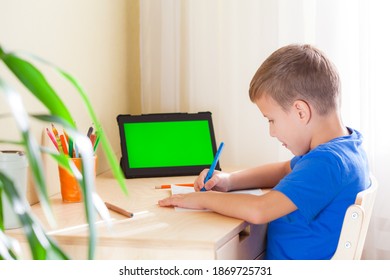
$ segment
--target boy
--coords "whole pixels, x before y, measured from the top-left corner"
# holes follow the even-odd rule
[[[276,138],[295,155],[290,161],[271,164],[230,173],[216,171],[207,183],[203,183],[207,170],[203,171],[195,181],[195,190],[199,191],[203,186],[210,191],[174,196],[159,201],[159,206],[175,206],[199,209],[207,209],[256,224],[268,223],[266,259],[330,259],[336,250],[345,211],[355,200],[356,194],[370,185],[367,158],[362,146],[362,138],[359,132],[343,125],[340,115],[340,85],[338,73],[332,63],[317,49],[309,45],[289,45],[274,52],[260,67],[251,81],[249,93],[251,101],[257,105],[264,117],[268,119],[270,135]],[[273,187],[272,190],[261,196],[223,193],[232,190]]]

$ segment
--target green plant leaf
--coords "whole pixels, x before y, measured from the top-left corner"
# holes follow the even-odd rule
[[[22,83],[29,89],[31,93],[35,95],[37,99],[41,101],[45,107],[49,110],[51,114],[59,116],[67,121],[72,125],[73,121],[72,116],[63,102],[50,85],[44,76],[37,68],[27,61],[11,53],[3,53],[1,57],[3,61],[7,66]]]
[[[104,132],[99,120],[96,115],[94,111],[88,96],[78,81],[71,75],[57,66],[37,56],[30,54],[24,54],[34,59],[55,69],[58,73],[72,84],[78,92],[84,103],[92,120],[100,134],[100,141],[106,157],[110,166],[114,176],[117,180],[123,192],[127,195],[129,194],[125,185],[124,176],[117,159],[107,138]],[[5,54],[6,59],[9,59],[8,56],[18,59],[24,62],[29,64],[28,62],[21,59],[15,54]],[[56,115],[59,116],[73,125],[73,120],[70,120],[60,114],[57,114],[51,111],[52,115]],[[59,106],[60,107],[63,105],[62,102],[53,107]],[[34,67],[35,71],[39,71]],[[43,103],[47,106],[49,104]],[[49,92],[51,90],[46,90]],[[54,95],[56,93],[53,91]]]
[[[89,229],[89,240],[88,255],[89,259],[93,259],[97,237],[95,226],[95,214],[93,200],[93,195],[91,195],[95,192],[94,183],[94,165],[93,167],[94,158],[92,146],[89,138],[81,134],[75,130],[65,121],[55,116],[41,115],[35,115],[34,117],[41,120],[49,122],[53,122],[61,124],[67,131],[68,135],[72,138],[74,143],[78,148],[80,156],[82,159],[82,171],[83,175],[81,178],[77,176],[76,178],[79,184],[83,194],[85,211]],[[60,158],[57,155],[55,158],[56,159]]]
[[[34,118],[42,121],[61,124],[78,148],[82,159],[82,170],[83,176],[79,176],[81,175],[77,168],[71,160],[63,154],[59,154],[43,147],[41,149],[42,151],[51,155],[60,165],[64,167],[74,175],[82,190],[85,204],[84,204],[86,216],[89,227],[89,248],[88,255],[90,259],[93,259],[95,247],[97,239],[97,234],[95,226],[95,209],[106,223],[110,226],[110,216],[106,207],[101,199],[96,192],[94,183],[95,178],[94,169],[94,159],[93,148],[89,139],[86,135],[82,134],[69,125],[67,122],[55,116],[45,115],[33,115]]]
[[[17,250],[16,246],[16,242],[14,239],[7,237],[1,229],[0,231],[0,260],[13,260],[18,258],[18,256],[16,252]]]
[[[74,175],[76,179],[79,183],[79,184],[83,183],[79,180],[82,180],[82,175],[73,162],[69,160],[69,158],[61,154],[59,154],[55,151],[49,149],[45,147],[41,147],[41,151],[44,153],[51,155],[58,163],[59,164],[69,172]],[[108,210],[104,203],[96,192],[94,188],[93,190],[93,203],[95,207],[95,208],[105,223],[109,226],[111,226],[111,218]],[[41,116],[37,116],[38,119]],[[81,134],[81,136],[83,136],[84,137],[85,136]]]
[[[123,192],[127,195],[129,194],[125,185],[124,176],[117,159],[108,140],[96,115],[94,111],[90,101],[86,93],[82,87],[76,79],[71,75],[55,65],[41,58],[31,54],[24,54],[51,67],[56,70],[56,71],[73,85],[80,95],[88,111],[91,118],[97,129],[100,133],[100,141],[106,157],[110,166],[114,176],[117,180]],[[5,54],[5,58],[9,60],[9,57],[17,61],[19,60],[29,64],[29,63],[17,57],[16,54]],[[51,110],[52,115],[57,115],[68,121],[71,125],[73,120],[70,120],[66,117],[60,114],[56,114]],[[60,108],[63,104],[58,102],[58,105],[52,107],[60,106]],[[34,72],[38,70],[34,67]],[[52,91],[47,90],[48,94]],[[47,106],[49,104],[43,103]]]
[[[17,215],[22,225],[28,241],[33,259],[37,259],[41,260],[48,259],[59,259],[63,260],[68,259],[67,255],[63,252],[51,238],[46,235],[44,230],[31,214],[31,210],[27,202],[23,201],[16,189],[12,181],[4,174],[0,170],[0,188],[2,188],[10,202],[10,204]]]
[[[54,122],[63,124],[68,127],[75,128],[73,120],[69,112],[59,97],[47,81],[43,74],[34,66],[14,53],[6,53],[0,48],[0,58],[6,65],[25,86],[48,108],[51,114],[59,118]],[[76,143],[77,146],[83,159],[83,169],[84,177],[78,179],[80,186],[83,191],[85,204],[84,204],[90,232],[89,258],[93,258],[96,241],[95,218],[94,206],[104,220],[109,220],[109,213],[103,202],[94,190],[94,174],[92,162],[93,158],[93,150],[90,144],[90,141],[73,130],[68,128],[68,133]],[[51,218],[49,208],[45,211],[45,204],[49,205],[46,192],[43,177],[39,174],[39,170],[42,170],[41,159],[37,157],[37,146],[30,135],[26,114],[22,106],[16,106],[16,104],[22,104],[21,100],[16,101],[8,100],[13,108],[13,115],[17,122],[22,132],[23,144],[26,146],[28,158],[35,177],[36,185],[39,186],[38,194],[43,193],[45,197],[40,200],[47,216]],[[52,67],[56,70],[76,88],[85,104],[92,119],[100,135],[100,141],[111,168],[124,193],[127,194],[127,189],[124,182],[124,177],[110,145],[104,133],[88,98],[85,92],[79,84],[72,76],[55,66],[37,57],[30,55],[32,57]],[[4,83],[0,83],[0,86],[4,88],[9,99],[20,99],[20,97],[11,90]],[[57,157],[57,161],[61,164],[66,165],[61,157]],[[21,117],[18,113],[20,108]],[[72,169],[71,163],[68,168]]]
[[[22,142],[25,147],[26,153],[32,173],[38,196],[40,200],[45,214],[51,226],[55,225],[55,220],[51,211],[47,190],[43,172],[43,165],[41,156],[39,153],[39,147],[34,138],[30,132],[29,120],[20,95],[0,79],[0,87],[4,92],[12,113],[21,132]]]
[[[96,115],[94,111],[91,103],[86,93],[78,81],[71,75],[65,71],[53,64],[39,57],[30,54],[30,56],[36,60],[41,62],[55,69],[58,73],[72,84],[78,92],[84,103],[92,120],[100,134],[100,141],[106,157],[110,166],[114,176],[117,180],[123,192],[127,195],[129,194],[125,185],[124,176],[122,171],[119,165],[115,155],[109,142],[104,132],[99,120]]]
[[[4,231],[5,230],[4,225],[4,221],[3,206],[3,202],[2,198],[3,192],[1,186],[0,189],[0,231]],[[1,181],[0,183],[1,185]]]
[[[100,141],[104,150],[107,159],[109,163],[115,177],[118,181],[120,185],[123,192],[127,195],[129,194],[125,185],[124,176],[113,151],[98,119],[89,100],[87,95],[81,86],[74,77],[62,70],[57,67],[57,71],[64,76],[67,80],[71,82],[78,91],[81,96],[96,127],[100,134]]]

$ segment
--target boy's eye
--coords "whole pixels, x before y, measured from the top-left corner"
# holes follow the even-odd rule
[[[269,123],[274,123],[274,120],[268,120]]]

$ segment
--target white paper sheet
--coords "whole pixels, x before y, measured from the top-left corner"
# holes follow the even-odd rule
[[[175,194],[183,194],[195,192],[194,188],[192,187],[187,187],[175,185],[171,184],[171,191],[172,195]],[[236,194],[238,193],[256,195],[261,195],[263,190],[259,189],[249,189],[247,190],[242,190],[229,192],[229,193]],[[175,211],[180,212],[202,212],[211,211],[209,210],[200,210],[183,208],[179,207],[175,207]]]

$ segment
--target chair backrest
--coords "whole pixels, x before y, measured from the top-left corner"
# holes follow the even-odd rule
[[[353,260],[360,259],[362,254],[363,249],[373,208],[378,187],[378,184],[375,177],[371,175],[370,177],[371,183],[370,187],[367,189],[358,193],[354,204],[348,208],[345,215],[337,248],[335,253],[331,259],[338,259]]]

